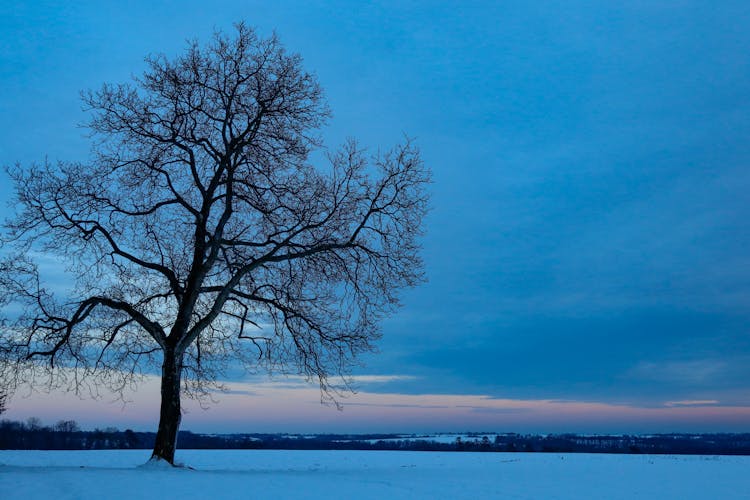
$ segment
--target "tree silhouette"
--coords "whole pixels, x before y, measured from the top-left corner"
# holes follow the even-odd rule
[[[9,168],[16,189],[17,213],[5,226],[6,257],[0,268],[0,290],[10,311],[3,326],[1,348],[17,379],[40,380],[40,369],[51,384],[124,390],[144,374],[161,371],[160,417],[153,457],[173,463],[180,418],[180,394],[201,395],[236,358],[249,370],[302,374],[318,382],[325,397],[331,397],[331,376],[344,376],[357,355],[372,348],[379,321],[396,306],[399,289],[417,284],[422,278],[418,239],[427,201],[425,188],[430,176],[410,140],[385,153],[369,156],[352,140],[328,157],[326,168],[311,165],[311,152],[323,146],[315,133],[330,115],[317,79],[303,70],[300,57],[286,52],[275,37],[264,39],[241,23],[232,37],[218,32],[205,48],[193,41],[179,58],[149,57],[146,73],[131,84],[107,85],[82,97],[92,117],[93,156],[91,162]],[[61,299],[42,285],[35,257],[64,264],[76,279]]]

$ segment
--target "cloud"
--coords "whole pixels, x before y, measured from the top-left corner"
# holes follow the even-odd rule
[[[680,361],[659,362],[661,363],[643,361],[639,363],[629,371],[628,375],[634,378],[659,382],[676,383],[692,385],[709,383],[723,375],[727,367],[726,361],[712,359]]]
[[[683,400],[679,401],[669,401],[664,403],[664,406],[669,407],[674,407],[697,406],[713,406],[719,404],[719,400]]]
[[[298,375],[273,376],[271,377],[260,375],[247,378],[242,382],[265,386],[269,384],[274,387],[279,388],[289,388],[310,387],[311,383],[307,377]],[[335,377],[330,377],[329,382],[336,386],[343,386],[346,384],[354,385],[355,387],[359,384],[383,384],[402,381],[418,380],[420,377],[409,375],[356,375],[348,376],[343,379],[337,385]]]
[[[408,375],[356,375],[351,377],[351,380],[356,383],[370,384],[371,383],[388,383],[392,382],[401,381],[417,380],[419,377]]]
[[[214,389],[209,392],[217,394],[226,394],[237,395],[252,396],[256,396],[259,394],[254,391],[243,389]]]

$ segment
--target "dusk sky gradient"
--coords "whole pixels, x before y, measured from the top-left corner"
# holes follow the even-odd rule
[[[556,2],[268,2],[234,1],[127,2],[2,2],[0,15],[0,164],[86,160],[90,151],[78,92],[142,73],[146,54],[177,55],[192,37],[206,42],[215,28],[229,31],[242,19],[266,36],[275,30],[288,50],[302,54],[305,68],[318,74],[334,116],[322,134],[332,150],[351,135],[374,151],[391,147],[407,134],[414,138],[434,176],[423,252],[429,282],[404,294],[403,307],[384,324],[379,353],[366,356],[355,374],[381,376],[360,379],[361,393],[344,400],[344,412],[319,407],[317,388],[294,382],[240,381],[207,412],[195,408],[182,420],[185,430],[253,432],[474,430],[555,432],[750,431],[750,28],[750,1],[655,1],[601,2],[572,0]],[[7,417],[75,418],[89,426],[156,428],[157,401],[145,389],[126,407],[56,395],[15,396]],[[3,215],[10,214],[11,187],[6,176],[0,182]]]

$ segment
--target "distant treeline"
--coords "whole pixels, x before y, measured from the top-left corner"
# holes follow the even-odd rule
[[[590,453],[750,455],[750,434],[670,434],[648,435],[578,435],[574,434],[538,435],[468,433],[448,442],[439,442],[428,437],[408,436],[397,434],[366,434],[348,435],[330,434],[308,435],[266,434],[231,434],[209,435],[181,431],[177,442],[181,449],[278,449],[311,450],[379,450],[430,451]],[[43,426],[38,419],[31,418],[26,423],[7,420],[0,421],[0,449],[52,450],[105,449],[150,449],[154,445],[155,433],[111,428],[82,431],[75,421],[60,421],[51,426]]]

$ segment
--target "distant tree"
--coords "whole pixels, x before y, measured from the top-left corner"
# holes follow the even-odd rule
[[[43,427],[42,421],[37,417],[29,417],[26,421],[26,427],[29,431],[33,431],[32,432],[41,430]]]
[[[54,424],[53,429],[56,432],[66,433],[79,432],[80,428],[75,420],[60,420]]]
[[[461,437],[459,435],[455,440],[455,448],[460,451],[464,449],[465,448],[465,444]]]
[[[480,447],[483,451],[487,451],[491,449],[491,443],[488,436],[483,436],[481,440]]]
[[[387,152],[369,157],[353,140],[328,157],[329,167],[312,167],[310,153],[322,145],[315,133],[330,115],[316,78],[302,69],[300,56],[286,53],[276,38],[262,39],[241,23],[234,38],[218,33],[206,48],[192,42],[183,55],[170,60],[163,56],[148,58],[148,70],[131,85],[108,85],[84,95],[85,106],[93,114],[89,126],[95,140],[91,162],[10,168],[17,195],[17,216],[5,225],[6,259],[0,267],[0,297],[10,297],[21,314],[8,319],[2,330],[0,350],[12,365],[17,379],[40,380],[39,369],[55,385],[103,384],[118,391],[131,386],[141,374],[161,370],[161,409],[153,456],[173,463],[181,412],[180,394],[201,395],[235,357],[249,369],[303,374],[319,383],[324,398],[332,394],[332,376],[345,375],[355,356],[372,348],[380,320],[394,309],[400,289],[417,284],[422,278],[418,239],[426,206],[425,186],[429,179],[417,149],[408,141]],[[60,300],[42,286],[33,254],[61,261],[76,278],[71,290]]]
[[[4,413],[6,411],[7,407],[6,408],[8,396],[6,392],[2,391],[2,389],[0,389],[0,414]]]
[[[134,431],[130,429],[126,429],[124,432],[124,439],[123,448],[136,448],[138,445],[138,439]]]

